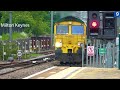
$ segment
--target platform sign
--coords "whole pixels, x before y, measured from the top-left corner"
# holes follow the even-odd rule
[[[94,56],[94,46],[87,46],[87,56]]]
[[[120,12],[116,11],[114,13],[114,17],[120,17]]]
[[[106,49],[104,48],[99,48],[99,54],[101,55],[106,54]]]
[[[23,56],[22,55],[22,51],[20,50],[18,50],[17,55],[19,57]]]
[[[4,52],[4,55],[6,55],[6,52]]]

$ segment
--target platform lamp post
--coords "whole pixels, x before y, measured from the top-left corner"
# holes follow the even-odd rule
[[[9,27],[9,42],[11,43],[12,39],[12,27]],[[9,11],[9,24],[12,24],[12,11]],[[12,49],[12,45],[10,44],[10,48]]]
[[[6,43],[3,42],[3,62],[4,60],[4,55],[6,55],[6,52],[4,52],[5,47]]]
[[[51,11],[51,49],[53,45],[53,11]]]
[[[18,41],[18,50],[20,50],[20,43]]]
[[[2,42],[3,48],[2,46],[3,50],[2,49],[3,53],[3,62],[4,60],[4,52],[5,54],[4,50],[4,46],[7,44],[3,42],[5,41],[2,40],[2,36],[0,36],[0,38]]]
[[[12,24],[12,11],[9,11],[9,24]],[[9,27],[9,33],[10,37],[9,40],[12,41],[12,27]]]

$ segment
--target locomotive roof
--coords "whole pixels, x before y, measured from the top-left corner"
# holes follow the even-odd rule
[[[82,23],[84,23],[82,20],[73,16],[68,16],[64,17],[58,20],[57,22],[70,21],[76,21]],[[55,21],[55,23],[56,23],[56,22]]]

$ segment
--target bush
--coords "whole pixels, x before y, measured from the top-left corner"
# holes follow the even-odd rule
[[[6,52],[6,55],[4,55],[4,60],[8,60],[8,57],[12,56],[13,53],[15,55],[13,56],[16,60],[17,56],[17,51],[18,47],[17,49],[17,44],[13,42],[9,43],[11,42],[7,42],[5,46],[4,44],[4,52]],[[3,43],[1,41],[0,46],[0,60],[3,60]]]
[[[12,34],[12,38],[13,40],[22,39],[28,38],[28,34],[27,34],[24,32],[18,33],[20,32],[13,32]],[[7,32],[6,34],[2,34],[2,40],[9,40],[9,34]]]

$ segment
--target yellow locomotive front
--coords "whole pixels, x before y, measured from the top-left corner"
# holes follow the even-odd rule
[[[66,17],[61,19],[63,20],[59,20],[61,21],[55,23],[54,28],[54,39],[55,51],[56,59],[61,61],[59,62],[62,63],[72,63],[70,64],[76,63],[80,63],[82,59],[81,60],[82,56],[81,58],[82,54],[82,45],[84,45],[85,47],[86,41],[86,27],[85,23],[78,19],[74,17],[70,16]]]

